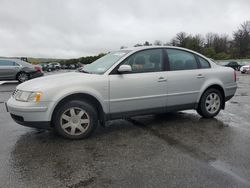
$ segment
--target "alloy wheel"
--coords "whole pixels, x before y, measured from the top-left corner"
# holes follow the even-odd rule
[[[213,114],[217,112],[220,108],[221,102],[221,100],[218,94],[216,93],[210,93],[207,97],[205,103],[205,105],[207,112],[210,112],[208,113]]]
[[[60,124],[62,128],[66,133],[74,136],[75,135],[80,135],[84,133],[88,128],[90,124],[90,119],[88,113],[84,110],[80,108],[75,107],[71,107],[65,111],[64,112],[61,116],[60,120]]]

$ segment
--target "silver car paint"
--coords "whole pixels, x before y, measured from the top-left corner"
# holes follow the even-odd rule
[[[89,74],[74,72],[49,76],[31,80],[19,85],[16,89],[27,91],[38,91],[43,92],[42,102],[38,103],[31,103],[19,102],[11,97],[7,103],[10,113],[16,114],[24,117],[24,121],[51,121],[53,112],[57,104],[64,98],[72,94],[79,93],[89,94],[97,99],[100,103],[103,109],[104,113],[120,113],[135,110],[142,110],[150,108],[155,108],[167,106],[172,106],[180,104],[186,104],[191,102],[198,103],[203,92],[211,85],[220,85],[225,92],[225,96],[229,96],[234,94],[236,90],[236,83],[233,78],[234,70],[230,68],[218,66],[207,58],[193,51],[185,49],[184,50],[197,54],[208,60],[211,65],[211,69],[203,69],[176,71],[169,71],[149,73],[128,74],[120,75],[109,75],[109,73],[127,57],[136,52],[141,50],[160,47],[134,48],[125,56],[116,63],[107,71],[103,75]],[[181,49],[176,47],[166,47]],[[196,78],[201,74],[201,78]]]
[[[25,70],[31,71],[35,71],[35,70],[34,66],[19,59],[12,59],[0,58],[0,60],[2,60],[14,62],[18,65],[16,66],[0,66],[0,80],[11,80],[16,79],[17,73],[19,73],[21,71],[27,71]]]

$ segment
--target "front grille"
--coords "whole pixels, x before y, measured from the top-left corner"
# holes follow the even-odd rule
[[[17,92],[17,90],[14,90],[12,94],[12,95],[14,99]]]

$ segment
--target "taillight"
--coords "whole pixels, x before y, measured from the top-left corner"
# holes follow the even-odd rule
[[[38,66],[35,66],[36,71],[38,72],[42,72],[42,68]]]
[[[236,71],[234,71],[234,80],[236,83]]]

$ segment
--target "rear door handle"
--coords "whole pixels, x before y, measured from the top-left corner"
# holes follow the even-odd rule
[[[167,80],[167,79],[163,77],[159,77],[158,80],[158,82],[166,82]]]
[[[198,79],[202,78],[206,78],[201,74],[198,74],[197,77]]]

